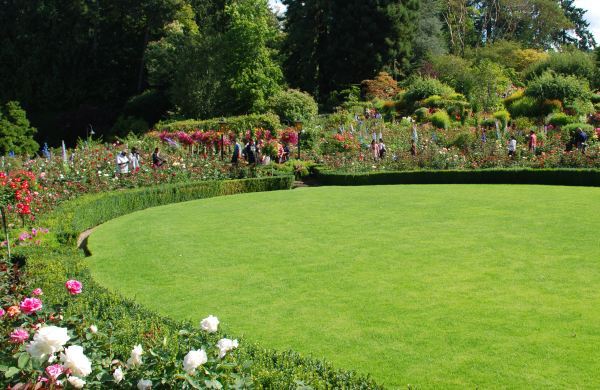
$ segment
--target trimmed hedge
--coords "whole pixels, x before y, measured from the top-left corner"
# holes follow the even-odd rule
[[[53,237],[48,244],[41,247],[21,247],[17,256],[26,258],[26,277],[31,286],[43,288],[45,305],[62,304],[65,317],[78,317],[85,325],[96,324],[101,331],[110,332],[115,355],[126,358],[134,345],[142,342],[168,352],[174,359],[182,348],[188,348],[186,339],[180,334],[180,330],[198,328],[198,324],[175,321],[161,316],[104,288],[95,282],[88,269],[82,252],[73,245],[75,237],[82,231],[119,216],[138,210],[166,204],[204,198],[241,193],[290,189],[293,181],[293,176],[276,176],[266,178],[164,185],[155,187],[118,191],[84,196],[61,205],[56,211],[39,222],[49,228]],[[251,372],[256,389],[283,389],[304,388],[327,389],[339,388],[350,389],[382,389],[373,380],[350,371],[340,370],[321,360],[304,357],[293,351],[280,352],[264,348],[242,339],[235,353],[238,362],[251,365]],[[84,284],[84,292],[75,299],[68,299],[64,284],[66,279],[78,279]],[[224,338],[237,336],[220,332]]]
[[[232,117],[225,118],[227,122],[228,129],[237,133],[241,133],[251,129],[262,128],[267,130],[274,131],[281,128],[280,118],[276,114],[270,113],[265,114],[255,114]],[[221,119],[219,118],[204,120],[186,120],[167,123],[158,123],[155,130],[162,131],[173,132],[182,131],[186,132],[198,130],[206,131],[209,130],[219,130]]]
[[[315,174],[316,180],[323,185],[349,186],[372,185],[405,184],[532,184],[578,186],[600,186],[600,170],[586,169],[493,169],[489,170],[450,170],[428,171],[380,172],[357,174],[348,174],[317,170]]]

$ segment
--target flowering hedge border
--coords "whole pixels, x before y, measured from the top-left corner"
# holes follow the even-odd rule
[[[141,340],[163,345],[162,353],[174,359],[188,343],[184,330],[198,326],[185,321],[175,321],[161,316],[104,288],[94,281],[86,265],[86,259],[74,244],[75,238],[84,230],[124,214],[150,207],[191,200],[240,193],[290,189],[293,182],[293,176],[277,176],[269,178],[177,184],[88,195],[65,203],[42,221],[54,234],[55,239],[43,246],[22,247],[19,255],[26,259],[26,277],[28,284],[43,289],[46,305],[60,304],[63,308],[65,318],[79,318],[82,323],[90,322],[101,329],[109,328],[116,330],[111,335],[116,354],[127,356],[132,345],[136,345]],[[240,346],[233,356],[239,366],[247,366],[256,388],[318,388],[377,389],[383,388],[371,379],[353,372],[336,369],[330,364],[319,359],[307,358],[293,351],[277,352],[240,339]],[[65,279],[75,279],[83,283],[86,291],[75,300],[65,300],[64,283]],[[219,331],[218,337],[229,337],[227,333]]]
[[[376,185],[407,184],[525,184],[548,185],[577,186],[591,186],[596,187],[600,186],[600,170],[588,169],[513,169],[465,170],[413,171],[383,172],[377,172],[357,174],[333,172],[316,168],[313,176],[320,185],[349,186]]]

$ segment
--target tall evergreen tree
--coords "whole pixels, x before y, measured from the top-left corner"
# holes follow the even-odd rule
[[[573,24],[573,29],[562,29],[556,36],[557,40],[563,45],[575,45],[581,49],[586,50],[592,49],[596,46],[596,42],[592,33],[589,28],[590,23],[585,20],[585,15],[587,11],[574,5],[574,0],[557,0],[566,17]]]

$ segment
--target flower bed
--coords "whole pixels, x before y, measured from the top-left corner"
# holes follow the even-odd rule
[[[275,352],[230,336],[218,329],[218,319],[208,315],[201,324],[181,323],[163,318],[97,285],[91,277],[85,265],[85,260],[70,240],[78,231],[137,209],[186,200],[237,193],[290,188],[292,177],[275,177],[266,179],[253,179],[229,182],[193,183],[90,195],[65,203],[43,221],[50,230],[48,242],[41,246],[20,247],[18,256],[27,260],[24,278],[19,268],[3,267],[3,307],[9,308],[0,321],[0,329],[6,336],[0,353],[2,364],[1,384],[38,384],[42,389],[59,384],[68,388],[91,387],[148,389],[153,388],[295,388],[299,387],[372,389],[380,387],[370,380],[350,372],[337,370],[322,361],[305,358],[293,352]]]

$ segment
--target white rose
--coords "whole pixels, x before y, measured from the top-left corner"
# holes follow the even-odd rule
[[[184,370],[190,375],[193,375],[198,367],[206,363],[208,360],[206,352],[202,349],[203,350],[195,350],[189,351],[184,358],[183,363]]]
[[[41,359],[60,351],[64,348],[63,347],[70,338],[67,333],[67,329],[54,326],[48,326],[42,327],[35,333],[33,340],[26,348],[33,358]]]
[[[89,327],[91,333],[96,334],[98,331],[98,329],[96,325],[91,325],[90,328]]]
[[[85,377],[92,372],[91,365],[91,361],[84,355],[82,346],[73,345],[65,349],[64,353],[61,353],[61,360],[66,368],[70,368],[73,374],[81,377]]]
[[[119,383],[123,380],[124,376],[123,372],[122,372],[121,368],[117,368],[113,373],[113,377],[115,381],[115,383]]]
[[[217,332],[219,321],[217,317],[210,315],[206,318],[201,321],[200,326],[201,324],[201,329],[209,333],[213,333]]]
[[[70,376],[68,379],[68,381],[73,387],[78,388],[78,389],[83,388],[86,383],[84,380],[75,376]]]
[[[128,360],[126,365],[131,366],[133,367],[138,366],[142,364],[142,360],[141,357],[143,353],[143,351],[142,346],[138,344],[138,345],[134,346],[133,350],[131,352],[131,356]]]
[[[140,390],[146,390],[151,389],[152,385],[152,381],[150,380],[148,380],[140,379],[138,383],[137,384],[137,388]]]
[[[219,358],[224,358],[227,352],[237,348],[238,346],[238,341],[225,338],[222,339],[217,342],[217,347],[219,350]]]

